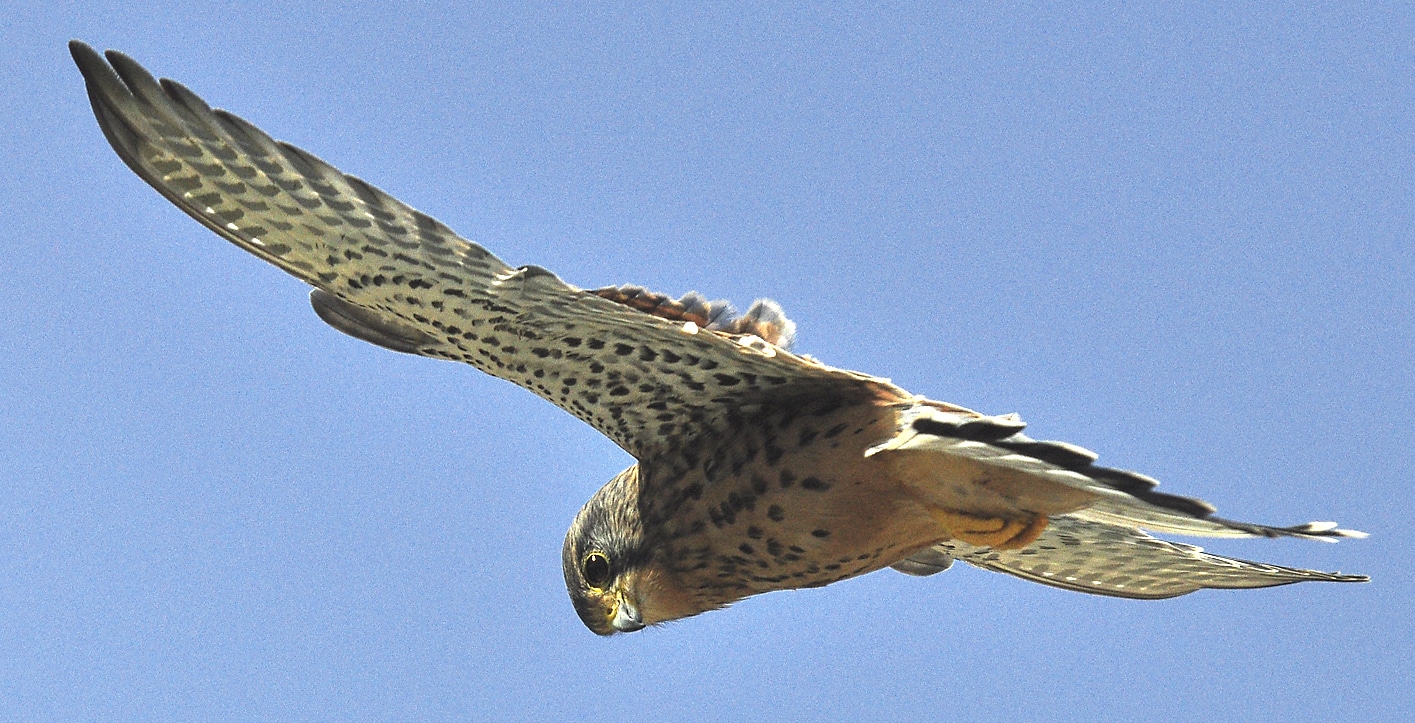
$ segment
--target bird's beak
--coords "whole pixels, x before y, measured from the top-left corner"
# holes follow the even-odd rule
[[[645,627],[640,613],[637,607],[621,593],[617,597],[617,601],[610,622],[611,627],[618,632],[634,632]]]

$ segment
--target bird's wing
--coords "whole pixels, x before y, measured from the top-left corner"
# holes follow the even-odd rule
[[[960,559],[979,567],[1062,588],[1096,594],[1145,599],[1174,597],[1205,588],[1259,588],[1308,581],[1356,582],[1369,578],[1282,567],[1207,554],[1197,547],[1153,538],[1140,529],[1213,537],[1296,537],[1329,541],[1342,537],[1364,537],[1364,533],[1336,528],[1334,523],[1313,522],[1284,528],[1215,518],[1213,507],[1202,500],[1156,492],[1157,481],[1136,473],[1097,466],[1095,453],[1068,443],[1032,440],[1021,432],[1025,426],[1015,414],[993,417],[961,414],[946,406],[924,401],[900,415],[900,427],[892,437],[866,452],[870,455],[910,454],[934,465],[961,472],[974,486],[958,492],[950,507],[967,513],[990,493],[1018,510],[1047,513],[1048,524],[1037,539],[1019,550],[1000,550],[949,539],[896,564],[894,569],[917,575],[942,571],[950,559]]]
[[[894,435],[866,452],[867,456],[911,454],[919,478],[932,466],[962,471],[963,475],[980,483],[962,490],[955,504],[942,505],[955,511],[998,515],[1000,510],[968,507],[998,500],[1021,511],[1041,512],[1053,516],[1064,513],[1077,520],[1124,530],[1143,529],[1158,532],[1210,537],[1295,537],[1328,541],[1346,537],[1366,537],[1364,532],[1340,529],[1332,522],[1312,522],[1290,526],[1272,526],[1224,519],[1213,515],[1215,508],[1204,500],[1158,492],[1156,480],[1138,473],[1095,465],[1096,453],[1065,442],[1034,440],[1021,432],[1026,426],[1016,415],[988,416],[925,400],[899,414],[899,428]],[[948,494],[950,488],[946,486],[939,493]]]
[[[1206,553],[1199,547],[1160,540],[1131,527],[1102,523],[1065,515],[1052,517],[1047,528],[1037,540],[1020,550],[1002,551],[949,540],[932,548],[933,554],[961,559],[974,566],[1065,589],[1094,594],[1141,599],[1163,599],[1207,588],[1225,589],[1270,587],[1307,581],[1366,582],[1367,576],[1312,571],[1229,558]]]
[[[763,301],[735,320],[694,294],[677,301],[630,286],[582,291],[537,266],[514,268],[442,224],[294,146],[276,141],[233,114],[213,109],[184,86],[169,80],[157,81],[132,59],[110,50],[105,57],[76,40],[69,47],[85,79],[93,109],[106,138],[127,165],[175,205],[229,241],[316,287],[311,300],[320,318],[352,336],[398,351],[465,362],[530,390],[583,419],[638,458],[675,447],[714,425],[726,425],[754,403],[802,395],[895,399],[906,395],[886,381],[831,368],[785,351],[792,327],[774,304]]]

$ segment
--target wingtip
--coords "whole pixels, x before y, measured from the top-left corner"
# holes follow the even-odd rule
[[[91,69],[98,67],[108,67],[102,55],[90,45],[78,39],[73,39],[68,42],[68,48],[72,58],[76,64],[86,76]]]
[[[119,51],[110,49],[101,53],[93,47],[81,40],[72,39],[67,43],[72,59],[87,76],[91,70],[102,69],[112,72],[122,66],[132,66],[142,68],[134,59]]]
[[[1362,539],[1368,537],[1368,533],[1356,530],[1339,529],[1335,521],[1313,521],[1305,524],[1291,527],[1285,529],[1297,535],[1332,542],[1339,538]]]

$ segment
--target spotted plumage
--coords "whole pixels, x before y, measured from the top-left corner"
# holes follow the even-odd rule
[[[1323,539],[1360,535],[1325,523],[1276,527],[1223,520],[1203,501],[1158,492],[1147,476],[1094,465],[1095,454],[1070,444],[1030,439],[1016,416],[989,416],[911,394],[883,379],[827,366],[789,351],[795,328],[773,301],[758,301],[741,316],[694,293],[677,299],[630,285],[581,291],[539,266],[511,267],[483,248],[373,187],[199,99],[179,83],[154,79],[128,57],[70,44],[104,135],[126,164],[171,202],[221,236],[314,287],[310,301],[320,318],[344,333],[396,351],[463,362],[534,392],[595,427],[638,460],[589,499],[564,541],[563,567],[572,602],[588,628],[606,634],[697,614],[770,590],[820,586],[887,567],[915,575],[934,575],[958,558],[981,567],[1084,592],[1139,598],[1169,597],[1202,588],[1262,587],[1309,580],[1353,581],[1366,579],[1227,559],[1151,537],[1140,530],[1211,536],[1289,536]]]

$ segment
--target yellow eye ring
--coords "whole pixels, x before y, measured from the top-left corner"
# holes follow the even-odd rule
[[[586,555],[582,563],[582,573],[586,582],[591,588],[602,589],[610,580],[612,576],[612,569],[608,557],[600,551],[593,551]]]

